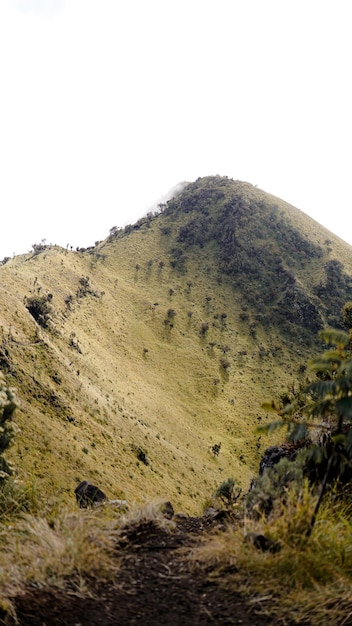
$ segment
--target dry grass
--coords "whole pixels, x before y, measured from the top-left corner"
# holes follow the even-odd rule
[[[109,497],[138,501],[160,497],[171,500],[175,507],[193,514],[200,513],[205,501],[225,476],[236,473],[245,489],[261,455],[253,435],[262,396],[259,378],[274,392],[282,377],[264,372],[253,382],[263,364],[256,355],[256,348],[241,330],[238,305],[234,303],[232,288],[225,282],[219,286],[214,276],[202,272],[202,259],[190,259],[190,273],[181,277],[167,265],[160,270],[156,259],[148,270],[148,259],[163,258],[164,240],[155,226],[155,231],[137,232],[104,249],[105,258],[92,265],[92,257],[53,249],[30,260],[19,258],[0,268],[2,305],[0,323],[9,361],[17,376],[9,381],[17,387],[21,405],[16,417],[21,431],[10,454],[23,481],[34,475],[42,493],[52,494],[67,506],[78,482],[86,478],[102,487]],[[53,293],[53,332],[38,328],[23,304],[23,299],[39,286],[42,293]],[[67,294],[75,294],[81,276],[89,276],[92,286],[105,293],[101,299],[90,296],[73,303],[68,316],[64,301]],[[229,347],[230,370],[225,378],[220,367],[221,350],[217,345]],[[173,330],[166,332],[164,320],[170,306],[176,311]],[[226,328],[213,327],[214,316],[226,310]],[[139,463],[133,450],[139,447],[146,451],[150,464]],[[209,323],[208,337],[204,340],[198,335],[202,322]],[[211,452],[211,446],[221,441],[222,447],[218,459]],[[73,332],[83,354],[69,345]],[[207,305],[204,297],[211,292],[213,300]],[[141,267],[136,277],[135,265],[137,259]],[[192,288],[186,287],[191,276]],[[251,397],[245,391],[250,385]],[[248,355],[237,356],[242,351]]]
[[[167,532],[171,532],[175,529],[176,525],[173,519],[169,519],[163,512],[164,501],[155,501],[147,503],[143,506],[138,506],[124,514],[121,517],[118,521],[118,531],[119,535],[123,535],[127,532],[129,532],[149,524],[153,524],[156,529]]]
[[[110,525],[106,525],[100,512],[77,512],[63,511],[56,518],[54,523],[49,523],[45,517],[37,517],[26,515],[12,525],[2,528],[0,536],[0,584],[1,590],[0,603],[7,611],[11,605],[11,598],[23,592],[27,584],[43,587],[52,586],[60,588],[70,587],[81,593],[87,589],[89,580],[93,578],[102,581],[112,577],[118,566],[118,561],[114,553],[115,549],[114,533],[110,533]]]
[[[13,598],[24,592],[27,586],[67,588],[81,594],[89,593],[92,581],[102,582],[113,579],[117,572],[122,554],[119,547],[129,536],[136,535],[140,528],[153,526],[157,529],[171,532],[175,525],[172,521],[165,518],[161,511],[162,502],[154,502],[141,507],[136,507],[126,514],[120,515],[113,506],[107,505],[90,510],[74,511],[66,509],[46,517],[45,513],[40,516],[24,514],[11,524],[3,525],[0,530],[0,608],[11,613],[13,609]]]
[[[216,252],[211,245],[189,252],[185,276],[170,268],[168,254],[173,241],[161,235],[159,220],[116,241],[99,245],[100,257],[53,248],[32,258],[28,255],[14,259],[0,269],[0,356],[11,385],[16,386],[22,404],[15,417],[21,429],[10,454],[25,485],[35,477],[35,484],[1,498],[2,520],[0,562],[1,599],[4,604],[27,583],[65,585],[68,579],[82,589],[88,576],[110,576],[117,564],[112,552],[120,537],[148,523],[172,532],[172,525],[154,504],[120,517],[106,506],[98,511],[71,513],[66,507],[74,501],[74,489],[79,481],[86,478],[103,489],[109,497],[135,502],[158,499],[170,500],[176,509],[199,515],[206,501],[224,479],[232,475],[245,490],[256,470],[263,450],[270,442],[254,434],[256,425],[266,417],[259,405],[268,397],[274,397],[296,378],[299,366],[306,360],[303,346],[288,346],[276,331],[265,332],[258,323],[256,340],[249,336],[248,323],[241,321],[242,301],[224,275],[219,283]],[[341,607],[349,615],[350,570],[349,523],[345,515],[323,513],[307,546],[301,537],[313,504],[307,492],[300,501],[291,500],[286,511],[256,525],[249,521],[243,530],[219,536],[193,557],[223,568],[237,564],[240,572],[237,579],[245,590],[249,581],[256,591],[253,601],[265,608],[263,597],[272,597],[271,608],[279,614],[281,606],[293,616],[305,615],[297,597],[304,598],[305,607],[321,606],[320,624]],[[52,293],[53,319],[49,330],[40,329],[26,309],[24,296]],[[243,542],[244,532],[263,532],[284,545],[279,554],[262,554]],[[322,245],[329,233],[285,203],[277,203],[315,242]],[[333,257],[340,258],[351,272],[350,248],[331,234]],[[301,270],[300,280],[319,282],[325,258]],[[100,295],[76,299],[76,292],[83,275]],[[170,308],[176,312],[171,330],[164,323]],[[225,370],[219,365],[225,349],[230,366]],[[148,466],[135,456],[138,449],[145,451]],[[221,441],[221,453],[216,457],[210,450]],[[64,302],[69,294],[73,298],[70,310]],[[200,334],[202,324],[209,325],[205,337]],[[223,312],[227,315],[225,325],[219,321]],[[280,594],[278,579],[287,589]],[[327,601],[317,602],[320,593]],[[28,516],[17,519],[24,510]]]
[[[109,497],[137,501],[159,497],[171,500],[176,509],[199,515],[205,501],[224,479],[233,475],[245,490],[257,468],[262,451],[270,443],[263,438],[258,442],[254,427],[267,416],[259,407],[265,399],[275,397],[296,378],[299,367],[307,359],[302,346],[289,346],[275,329],[266,332],[258,321],[256,339],[250,338],[248,323],[241,320],[242,302],[240,293],[235,291],[231,280],[218,274],[218,252],[213,244],[188,250],[187,273],[182,275],[170,267],[170,255],[180,223],[188,216],[177,216],[178,224],[165,214],[146,225],[111,243],[103,242],[94,254],[70,252],[59,248],[51,248],[38,255],[17,257],[0,267],[0,357],[7,369],[10,384],[17,387],[21,405],[16,417],[21,430],[9,455],[16,466],[21,479],[27,481],[34,477],[45,498],[52,497],[66,505],[72,501],[74,488],[81,479],[88,479],[101,487]],[[52,293],[53,318],[49,330],[39,328],[24,305],[24,297]],[[322,244],[328,233],[284,203],[275,199],[280,209],[291,214],[296,224]],[[351,266],[349,246],[332,236],[332,257],[342,258],[348,271]],[[102,296],[76,297],[80,279],[88,276],[91,287]],[[325,258],[317,260],[313,282],[319,282]],[[134,450],[144,449],[150,465],[139,463]],[[172,329],[165,327],[168,309],[175,310]],[[311,267],[308,263],[299,279],[311,281]],[[224,349],[230,365],[225,371],[220,364]],[[172,229],[169,237],[162,235],[161,227],[167,223]],[[218,458],[211,453],[212,446],[222,442]],[[209,327],[205,337],[199,334],[203,323]],[[70,308],[64,302],[72,296]],[[227,317],[223,325],[221,316],[224,312]],[[253,322],[255,311],[248,311]],[[262,195],[261,190],[249,192]]]
[[[2,482],[0,490],[0,524],[13,523],[14,519],[26,512],[34,515],[43,509],[44,503],[35,486],[35,482],[22,483],[13,478]]]
[[[311,537],[307,540],[305,533],[314,505],[314,500],[306,486],[300,498],[289,494],[286,506],[277,509],[270,517],[257,522],[246,520],[242,528],[227,531],[195,550],[191,557],[196,566],[212,567],[215,575],[222,584],[236,588],[247,594],[255,608],[270,616],[279,624],[289,620],[297,624],[310,624],[317,626],[351,624],[352,608],[352,545],[351,541],[352,525],[350,511],[340,505],[326,505],[321,512]],[[245,540],[245,535],[250,532],[261,534],[280,543],[281,549],[278,553],[262,552]],[[229,574],[235,568],[236,573]]]

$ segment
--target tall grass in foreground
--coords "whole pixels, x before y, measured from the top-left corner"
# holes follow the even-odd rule
[[[0,524],[12,523],[14,519],[26,512],[33,514],[37,513],[42,510],[44,503],[37,490],[34,482],[26,483],[19,482],[12,478],[2,482],[0,490]]]
[[[311,624],[315,626],[340,626],[352,624],[352,523],[351,508],[340,504],[326,504],[322,507],[312,535],[308,538],[306,532],[316,499],[311,496],[306,484],[299,498],[295,492],[288,492],[285,505],[278,505],[271,515],[258,521],[246,520],[240,529],[230,529],[193,551],[191,558],[197,566],[213,566],[218,582],[247,594],[254,609],[271,616],[278,623]],[[261,552],[250,542],[244,539],[249,532],[261,533],[280,544],[282,549],[277,553]]]
[[[43,588],[55,587],[63,590],[67,588],[74,592],[81,594],[89,593],[92,583],[113,580],[119,567],[121,553],[119,549],[120,541],[128,542],[128,535],[135,532],[141,526],[148,523],[165,530],[171,530],[175,524],[163,516],[160,505],[151,503],[143,507],[137,508],[123,515],[111,506],[87,510],[63,510],[41,516],[25,513],[13,519],[13,523],[0,524],[0,610],[14,613],[14,600],[17,595],[25,592],[28,585]]]
[[[0,530],[0,607],[6,610],[11,609],[12,599],[18,594],[24,591],[28,584],[46,587],[52,586],[63,588],[69,586],[78,592],[84,592],[87,579],[98,578],[101,582],[112,576],[117,566],[117,561],[113,557],[114,546],[113,536],[109,531],[109,527],[97,512],[78,512],[62,511],[52,523],[46,519],[25,514],[12,525],[7,525]]]

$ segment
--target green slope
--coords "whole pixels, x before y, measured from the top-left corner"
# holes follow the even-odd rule
[[[160,214],[147,217],[122,231],[113,230],[109,238],[94,249],[73,253],[59,248],[44,248],[40,253],[17,257],[0,268],[2,305],[0,312],[1,347],[0,363],[12,385],[16,386],[22,403],[16,418],[22,430],[10,452],[21,480],[34,480],[50,502],[70,501],[77,482],[85,477],[100,485],[110,497],[141,501],[159,497],[169,499],[179,508],[198,513],[220,482],[232,475],[244,489],[249,483],[266,442],[255,433],[255,426],[268,418],[260,407],[262,401],[278,393],[299,376],[308,355],[316,343],[316,330],[327,323],[337,323],[342,304],[351,298],[352,248],[298,210],[249,184],[212,176],[188,185],[182,193],[168,203]],[[47,329],[40,326],[26,309],[25,298],[48,296],[51,310]],[[221,443],[220,454],[214,454],[212,447]]]

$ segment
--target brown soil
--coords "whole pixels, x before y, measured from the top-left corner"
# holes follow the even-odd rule
[[[114,583],[92,584],[89,597],[81,597],[71,590],[28,588],[24,596],[16,598],[17,625],[26,626],[196,626],[226,625],[263,626],[277,622],[256,614],[249,606],[248,601],[236,591],[227,589],[210,579],[206,572],[192,566],[191,562],[185,557],[189,551],[203,537],[219,528],[223,521],[206,518],[178,518],[176,531],[170,533],[160,529],[150,522],[130,532],[118,549],[124,555]],[[16,623],[9,617],[3,616],[0,623],[11,626]]]

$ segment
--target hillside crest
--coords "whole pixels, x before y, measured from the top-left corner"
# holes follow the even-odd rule
[[[1,266],[0,366],[22,400],[17,419],[21,429],[11,453],[20,480],[33,480],[49,499],[71,501],[74,488],[84,478],[101,485],[110,497],[140,501],[160,497],[172,500],[176,506],[198,514],[221,481],[231,476],[245,489],[256,470],[264,444],[255,432],[256,425],[267,418],[260,405],[304,374],[307,356],[317,347],[317,331],[325,325],[340,325],[342,305],[352,298],[352,248],[297,209],[249,184],[220,177],[206,177],[191,183],[158,210],[122,230],[113,228],[106,240],[89,250],[71,251],[49,246],[37,246],[31,254],[16,257]]]

